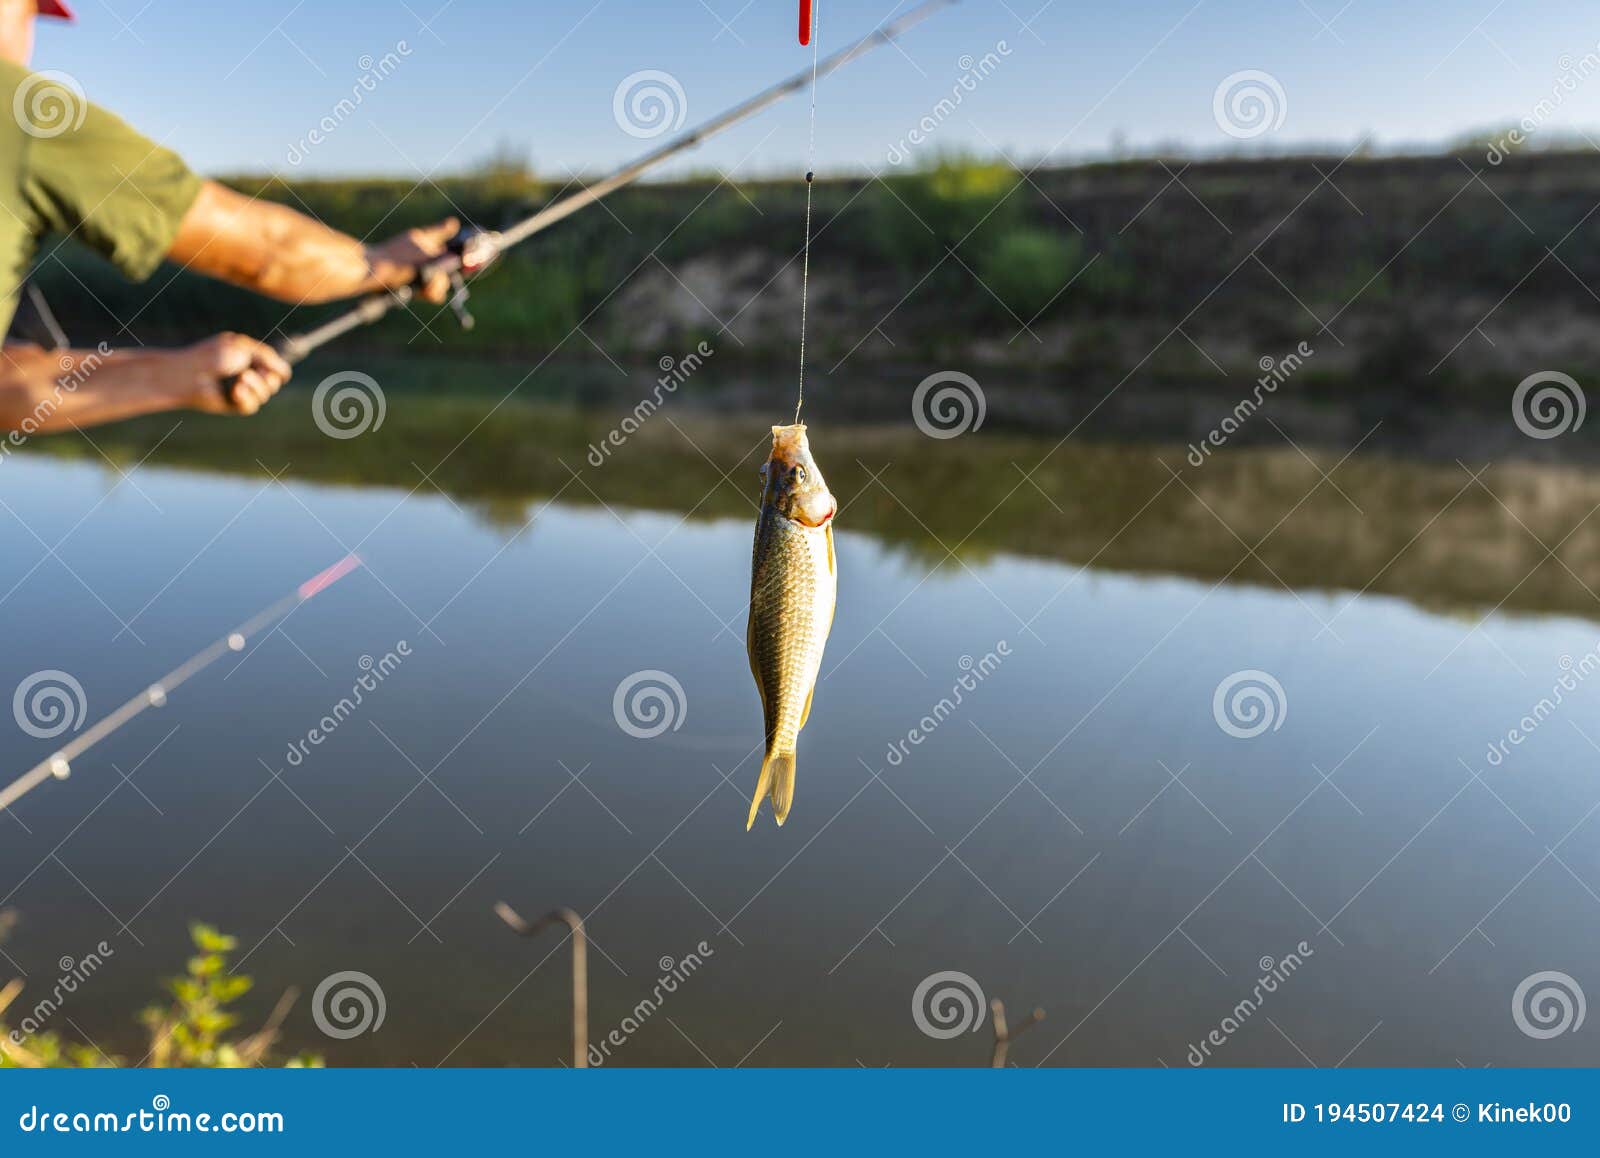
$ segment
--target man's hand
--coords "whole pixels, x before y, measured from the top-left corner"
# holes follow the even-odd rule
[[[417,275],[421,266],[445,254],[449,242],[459,231],[459,222],[454,218],[449,218],[437,225],[412,229],[367,249],[368,262],[373,274],[384,287],[393,287],[410,283]],[[437,273],[417,285],[418,296],[437,305],[445,301],[451,291],[447,274]]]
[[[181,350],[177,356],[188,363],[186,368],[191,390],[185,401],[191,409],[214,414],[253,415],[275,395],[291,375],[291,367],[272,346],[238,333],[223,333]],[[229,395],[221,389],[222,380],[236,376],[237,381]]]
[[[113,348],[46,350],[27,343],[5,343],[0,359],[0,431],[23,436],[56,433],[144,415],[187,409],[219,414],[253,414],[273,396],[290,376],[290,367],[274,348],[239,334],[225,333],[181,349]],[[222,379],[237,377],[231,398],[222,392]]]

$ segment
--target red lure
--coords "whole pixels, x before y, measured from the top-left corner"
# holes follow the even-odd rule
[[[813,24],[812,14],[813,0],[800,0],[799,15],[799,45],[806,46],[810,44]]]

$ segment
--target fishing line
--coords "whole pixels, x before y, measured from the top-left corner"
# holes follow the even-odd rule
[[[804,397],[810,254],[811,249],[817,102],[820,0],[810,0],[811,9],[810,38],[813,54],[807,169],[805,177],[806,198],[803,254],[802,295],[800,327],[800,360],[798,390],[794,424],[799,425]]]
[[[308,579],[287,596],[277,601],[195,655],[75,737],[71,741],[0,791],[0,810],[5,809],[49,778],[66,779],[71,770],[71,761],[124,726],[148,708],[165,706],[169,693],[228,653],[242,651],[247,641],[267,626],[287,616],[292,610],[329,587],[361,565],[361,560],[355,555],[348,556]]]

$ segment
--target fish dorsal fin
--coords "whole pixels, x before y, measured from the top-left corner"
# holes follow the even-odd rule
[[[805,705],[801,714],[797,732],[804,728],[809,717],[814,697],[815,683],[808,693]]]

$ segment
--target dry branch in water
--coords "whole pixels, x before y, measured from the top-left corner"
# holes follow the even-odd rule
[[[582,919],[575,911],[568,908],[557,908],[531,923],[526,921],[504,902],[496,902],[495,912],[518,936],[531,937],[558,923],[567,925],[572,944],[572,1031],[575,1068],[587,1068],[588,1042],[587,942]]]
[[[1009,1026],[1004,1005],[999,998],[991,1000],[992,1025],[995,1038],[991,1062],[991,1068],[1005,1068],[1010,1043],[1033,1025],[1043,1020],[1046,1014],[1042,1007],[1037,1007],[1020,1023],[1014,1027]]]

